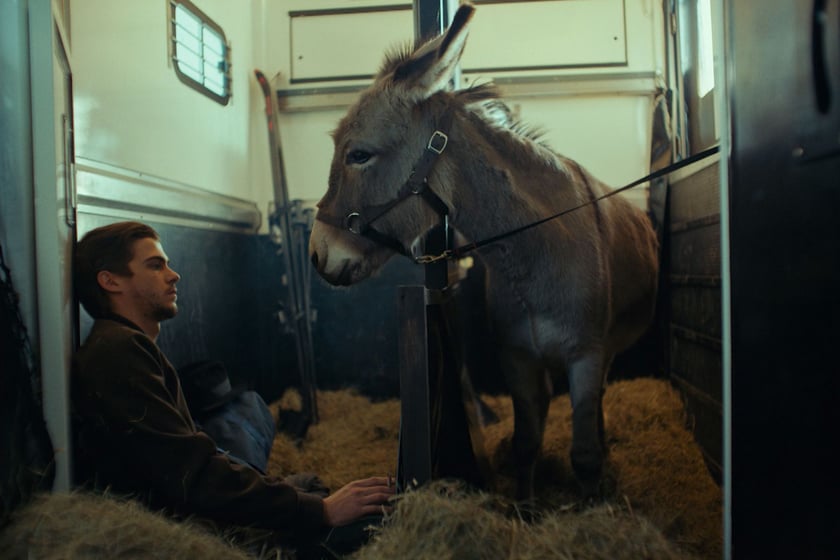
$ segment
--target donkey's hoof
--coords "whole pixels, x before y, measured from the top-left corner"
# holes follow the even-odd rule
[[[581,481],[581,495],[584,501],[589,502],[595,502],[601,497],[600,486],[598,479],[593,481]]]
[[[600,497],[600,489],[602,474],[602,464],[600,463],[596,466],[585,466],[573,459],[572,461],[573,469],[580,486],[582,498],[586,499],[591,497],[595,498]]]

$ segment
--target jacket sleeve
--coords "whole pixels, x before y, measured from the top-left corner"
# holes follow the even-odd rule
[[[99,426],[104,438],[102,450],[109,456],[101,458],[125,470],[120,478],[136,485],[139,491],[149,490],[153,503],[170,504],[175,510],[195,514],[222,522],[273,529],[283,534],[295,535],[316,530],[323,526],[323,501],[318,497],[302,493],[277,479],[264,476],[248,466],[235,463],[217,449],[214,441],[204,433],[197,431],[183,399],[174,371],[151,339],[137,332],[115,345],[112,339],[106,348],[96,348],[97,340],[89,341],[84,363],[80,370],[81,398],[84,410],[80,412]]]

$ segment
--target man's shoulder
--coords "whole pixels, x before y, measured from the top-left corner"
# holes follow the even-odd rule
[[[152,339],[142,332],[117,321],[99,319],[95,323],[84,343],[73,357],[73,386],[75,392],[109,394],[129,386],[137,388],[146,384],[154,377],[156,384],[176,374],[173,367]]]
[[[140,353],[151,354],[160,360],[161,354],[154,341],[141,331],[129,325],[119,321],[108,319],[96,319],[87,337],[75,355],[76,366],[82,366],[94,362],[108,361],[112,359],[124,361]]]
[[[95,321],[87,337],[79,350],[84,350],[105,344],[109,345],[122,342],[126,343],[138,341],[142,343],[148,340],[149,343],[154,344],[152,340],[140,330],[120,321],[105,318],[95,320]]]

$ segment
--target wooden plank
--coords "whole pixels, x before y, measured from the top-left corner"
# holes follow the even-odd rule
[[[668,366],[670,378],[679,389],[684,399],[688,423],[702,451],[710,472],[720,482],[722,471],[722,354],[720,230],[719,163],[714,163],[676,180],[669,186],[668,213],[667,295],[669,308],[668,345]]]
[[[672,284],[670,291],[671,322],[714,338],[720,339],[722,335],[721,310],[721,293],[720,288],[711,288],[703,286],[679,285]]]
[[[720,230],[717,225],[713,225],[671,234],[670,261],[671,267],[669,273],[673,275],[719,276],[721,268],[720,245]]]
[[[432,468],[430,402],[429,388],[425,288],[421,286],[401,286],[398,290],[398,307],[400,320],[399,348],[401,411],[397,481],[399,490],[403,490],[431,480]]]
[[[672,221],[670,229],[674,233],[680,233],[689,230],[691,230],[706,226],[717,226],[720,222],[720,214],[713,214],[710,215],[694,218],[681,222]]]
[[[484,459],[480,443],[475,441],[470,432],[470,419],[465,406],[461,372],[451,324],[444,312],[443,304],[447,296],[438,290],[429,290],[422,286],[401,286],[399,292],[400,332],[399,336],[401,419],[397,481],[400,491],[440,478],[459,478],[481,488],[484,484],[485,475],[478,463]]]
[[[688,426],[692,431],[711,474],[720,482],[722,477],[722,418],[719,407],[712,406],[680,386],[685,402]],[[675,380],[678,386],[680,381]]]
[[[672,338],[686,340],[699,344],[708,348],[714,352],[720,352],[722,347],[721,339],[710,336],[701,332],[697,331],[678,325],[672,323],[671,328]]]
[[[467,378],[462,375],[458,349],[454,346],[456,338],[451,319],[445,312],[444,301],[448,294],[435,290],[426,290],[427,302],[426,306],[429,374],[429,386],[431,438],[431,474],[433,478],[456,478],[467,481],[477,487],[483,487],[485,475],[479,465],[479,457],[483,458],[484,452],[479,440],[475,440],[470,428],[472,422],[477,429],[477,418],[470,415],[467,405],[474,405],[470,398],[473,394]],[[430,296],[441,301],[437,303],[429,303]]]
[[[692,287],[711,288],[720,290],[722,283],[720,276],[716,275],[690,275],[686,274],[682,275],[676,274],[672,274],[667,278],[672,287]]]
[[[671,354],[670,365],[670,374],[672,378],[679,378],[685,383],[690,384],[695,392],[701,394],[719,406],[722,401],[722,363],[720,350],[715,350],[694,341],[672,335],[670,345]]]
[[[670,184],[669,203],[670,218],[672,223],[679,223],[686,222],[709,216],[719,215],[720,211],[719,186],[719,164],[715,164],[699,170],[698,172],[690,176]]]

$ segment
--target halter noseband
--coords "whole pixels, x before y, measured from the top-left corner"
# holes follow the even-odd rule
[[[400,241],[373,228],[371,224],[411,196],[419,195],[433,208],[445,222],[448,218],[448,207],[429,187],[428,176],[439,155],[443,153],[447,146],[449,137],[445,131],[449,129],[452,121],[452,114],[447,110],[441,118],[437,129],[432,133],[422,154],[407,180],[400,188],[395,198],[386,203],[369,207],[366,212],[373,217],[366,219],[361,212],[351,211],[343,218],[319,211],[315,218],[340,229],[345,229],[356,235],[362,235],[375,242],[410,258],[410,252]]]

